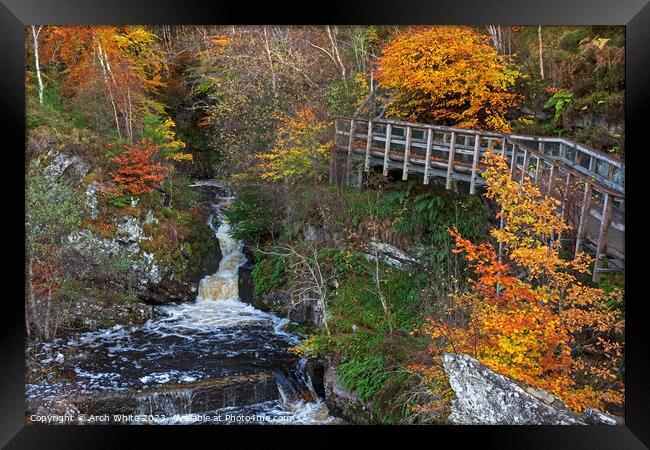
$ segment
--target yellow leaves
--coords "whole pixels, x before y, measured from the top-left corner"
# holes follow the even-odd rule
[[[188,153],[180,152],[176,152],[168,155],[166,159],[179,162],[182,161],[192,161],[193,159],[193,155]]]
[[[602,407],[605,401],[622,401],[622,385],[619,373],[615,370],[622,357],[622,343],[615,340],[615,334],[622,331],[624,323],[617,312],[606,305],[620,301],[620,291],[608,295],[601,289],[585,285],[576,279],[576,273],[588,272],[590,258],[582,254],[572,261],[562,259],[559,254],[560,249],[555,237],[569,227],[556,215],[557,201],[544,196],[529,182],[521,184],[513,180],[504,159],[489,151],[485,156],[487,196],[495,201],[500,210],[498,216],[506,220],[503,229],[490,230],[493,237],[504,244],[503,261],[498,260],[494,247],[489,243],[475,244],[463,238],[456,229],[449,230],[456,243],[456,252],[462,252],[477,276],[468,291],[451,298],[451,309],[444,312],[446,317],[462,316],[470,318],[465,326],[452,326],[440,320],[430,320],[424,330],[434,341],[430,351],[435,358],[447,351],[466,353],[474,356],[491,369],[525,383],[542,388],[561,398],[578,411],[588,406]],[[582,354],[589,354],[589,359],[579,359]]]
[[[326,125],[318,120],[313,110],[304,107],[296,112],[293,117],[285,118],[279,131],[279,135],[271,152],[255,155],[260,159],[262,172],[260,176],[264,179],[279,181],[283,180],[289,182],[307,178],[318,179],[320,172],[320,166],[330,152],[331,142],[323,143],[319,140]]]
[[[288,351],[302,358],[307,357],[313,357],[317,355],[318,351],[318,344],[319,344],[317,335],[311,335],[299,344],[297,346],[289,347]]]

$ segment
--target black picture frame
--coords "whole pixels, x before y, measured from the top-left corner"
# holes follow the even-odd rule
[[[644,243],[643,190],[647,189],[642,171],[647,165],[648,144],[646,134],[650,96],[650,5],[647,0],[489,0],[467,0],[439,3],[431,0],[405,1],[355,1],[333,0],[321,3],[235,2],[191,0],[101,1],[79,0],[0,0],[0,113],[2,117],[2,204],[4,233],[0,234],[5,249],[10,242],[12,250],[3,252],[6,280],[2,308],[4,322],[0,330],[0,385],[2,404],[0,423],[0,444],[9,448],[113,448],[142,435],[147,439],[170,439],[180,433],[187,439],[184,445],[198,445],[196,433],[211,433],[208,442],[218,445],[226,437],[236,432],[238,439],[259,438],[283,441],[291,434],[314,432],[331,434],[330,445],[337,445],[347,433],[354,432],[384,440],[389,432],[408,445],[437,445],[443,436],[458,443],[471,439],[481,448],[572,449],[635,449],[650,446],[650,378],[647,316],[642,312],[646,302],[643,273],[647,271]],[[113,24],[117,23],[150,24],[519,24],[566,25],[595,24],[626,25],[626,184],[627,188],[626,229],[626,409],[624,426],[552,427],[548,426],[340,427],[260,427],[251,432],[250,427],[154,427],[25,425],[24,410],[24,295],[24,222],[24,173],[21,169],[24,159],[25,118],[24,77],[25,26],[32,24]],[[301,439],[283,445],[311,446],[314,441]]]

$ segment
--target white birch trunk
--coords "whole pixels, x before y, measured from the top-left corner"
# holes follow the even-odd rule
[[[36,72],[38,84],[39,92],[39,104],[42,105],[43,103],[43,99],[44,87],[41,74],[39,58],[39,46],[38,37],[43,26],[39,26],[37,31],[36,26],[32,25],[31,27],[32,31],[34,47],[34,55]]]

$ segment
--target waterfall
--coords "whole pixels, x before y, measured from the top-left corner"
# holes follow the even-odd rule
[[[57,339],[50,343],[33,344],[42,364],[59,365],[58,359],[51,355],[65,354],[64,364],[75,374],[73,380],[61,382],[45,381],[25,387],[28,411],[36,411],[41,402],[54,398],[64,398],[79,402],[91,414],[113,414],[117,412],[145,417],[130,423],[190,424],[209,423],[273,423],[316,424],[339,423],[340,419],[330,416],[322,398],[322,383],[310,360],[298,358],[287,349],[296,345],[305,337],[287,330],[288,320],[258,309],[239,299],[238,284],[239,267],[246,262],[242,242],[232,238],[230,224],[224,212],[233,198],[228,188],[209,179],[193,185],[217,187],[208,223],[220,245],[222,256],[217,272],[200,280],[196,301],[157,306],[155,315],[145,323],[127,327],[119,325]],[[118,419],[123,424],[133,419]],[[207,420],[216,417],[218,422]]]
[[[215,212],[210,218],[208,222],[218,239],[222,254],[222,258],[219,264],[218,270],[215,274],[204,277],[199,284],[197,300],[228,300],[239,301],[238,281],[239,281],[238,275],[239,267],[245,263],[246,259],[243,253],[243,242],[238,240],[233,239],[230,235],[230,223],[225,215],[222,211],[222,205],[231,200],[231,198],[224,198],[221,204],[214,204]],[[215,230],[214,221],[218,221],[219,225]]]

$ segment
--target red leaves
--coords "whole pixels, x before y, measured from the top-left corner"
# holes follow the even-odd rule
[[[152,161],[153,156],[157,153],[158,148],[154,146],[137,143],[130,146],[126,146],[126,151],[111,160],[119,166],[116,171],[109,174],[111,178],[119,187],[121,191],[133,195],[138,195],[150,192],[159,186],[165,177],[165,167]]]

